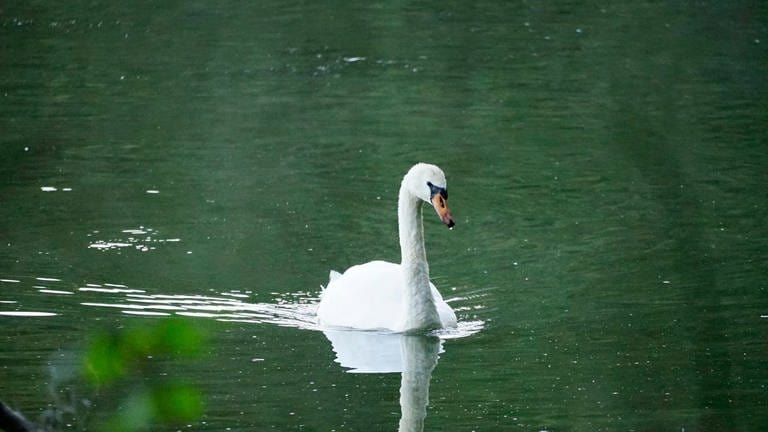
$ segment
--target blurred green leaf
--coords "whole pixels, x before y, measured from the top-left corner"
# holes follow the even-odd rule
[[[138,367],[140,363],[145,362],[151,357],[162,355],[168,355],[172,356],[183,355],[188,356],[198,354],[201,350],[203,344],[204,336],[201,329],[188,320],[181,318],[170,318],[158,322],[151,326],[142,326],[111,333],[100,333],[93,337],[87,346],[84,361],[85,373],[91,383],[95,385],[107,385],[129,372],[129,369]]]
[[[150,325],[144,325],[117,331],[99,333],[92,337],[86,348],[83,361],[85,374],[91,384],[100,387],[116,386],[114,381],[134,375],[143,377],[148,386],[135,389],[123,400],[119,409],[100,429],[107,431],[147,431],[156,423],[171,424],[194,421],[203,414],[202,394],[194,385],[180,381],[169,382],[147,379],[147,374],[153,370],[150,366],[156,357],[174,358],[180,356],[196,355],[201,352],[205,336],[200,328],[191,321],[183,318],[171,318],[155,321]]]
[[[203,407],[202,396],[200,392],[195,386],[185,383],[174,383],[157,387],[153,389],[153,400],[158,419],[163,422],[168,423],[188,422],[200,418],[203,412]]]
[[[147,390],[133,392],[126,398],[117,414],[104,424],[99,429],[105,431],[117,431],[130,432],[150,429],[154,419],[156,417],[153,399]]]
[[[178,355],[194,355],[199,353],[203,344],[204,336],[200,328],[192,323],[191,321],[180,318],[172,318],[163,321],[162,325],[155,328],[155,341],[157,346],[165,349],[171,353]]]
[[[121,431],[130,432],[150,430],[154,424],[160,423],[170,425],[190,422],[199,419],[203,412],[203,405],[201,392],[192,384],[180,382],[157,384],[149,388],[143,388],[132,393],[125,399],[118,413],[100,427],[99,429],[105,431]]]
[[[108,383],[114,380],[123,374],[126,368],[126,355],[120,349],[120,345],[115,336],[107,333],[98,334],[92,338],[86,350],[84,358],[84,364],[85,374],[87,378],[92,384],[99,385]]]

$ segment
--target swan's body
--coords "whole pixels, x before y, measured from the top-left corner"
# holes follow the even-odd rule
[[[406,297],[405,280],[401,265],[383,261],[374,261],[350,267],[342,275],[332,271],[330,282],[323,292],[318,314],[321,324],[325,326],[372,330],[381,329],[399,332],[419,329],[418,324],[413,328],[408,328],[403,319]],[[428,283],[429,297],[425,298],[411,299],[415,303],[421,302],[429,304],[414,304],[412,309],[417,316],[411,316],[409,321],[430,323],[424,329],[456,327],[456,315],[444,300],[433,284]]]
[[[382,261],[374,261],[351,267],[342,274],[331,271],[329,285],[324,289],[318,311],[318,318],[321,325],[328,327],[341,327],[365,330],[388,330],[398,332],[410,332],[452,327],[456,327],[456,315],[429,280],[429,272],[424,245],[422,217],[422,202],[430,202],[446,225],[453,227],[454,223],[447,205],[447,194],[445,176],[437,166],[417,163],[404,177],[401,185],[398,204],[399,235],[402,259],[401,265]]]

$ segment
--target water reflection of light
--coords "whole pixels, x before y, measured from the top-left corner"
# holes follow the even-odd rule
[[[130,247],[131,245],[130,243],[112,242],[107,242],[99,240],[91,244],[87,247],[102,250],[106,250],[119,248]]]
[[[97,286],[87,286],[78,288],[79,291],[87,291],[107,293],[142,293],[146,291],[142,290],[122,288],[105,288]]]
[[[75,293],[68,291],[55,290],[42,288],[38,290],[41,293],[49,294],[62,295],[72,295]]]
[[[0,316],[28,317],[44,317],[55,316],[59,314],[49,312],[29,311],[0,311]]]
[[[159,232],[152,228],[141,226],[137,228],[129,228],[123,229],[117,234],[108,239],[98,239],[91,242],[87,248],[103,251],[118,250],[130,248],[143,252],[156,250],[159,244],[172,243],[180,242],[181,238],[165,238],[159,237]],[[101,236],[102,232],[95,230],[86,235],[89,237]]]
[[[60,189],[56,187],[50,186],[43,186],[39,189],[44,192],[56,192],[60,190],[64,192],[71,192],[73,188],[69,187],[64,187]]]
[[[121,303],[103,303],[85,302],[79,303],[84,306],[101,307],[124,309],[135,309],[140,310],[147,309],[170,310],[174,311],[184,309],[179,307],[167,305],[140,305]]]
[[[153,316],[169,316],[172,314],[161,312],[146,311],[132,310],[124,310],[126,311],[122,311],[122,313],[132,315]]]
[[[222,293],[221,295],[234,297],[241,298],[247,298],[250,296],[246,294],[234,293]]]

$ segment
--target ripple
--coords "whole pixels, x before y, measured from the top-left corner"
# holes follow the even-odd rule
[[[228,322],[242,322],[258,324],[266,323],[282,326],[314,330],[318,328],[316,321],[316,310],[318,299],[314,297],[301,297],[297,300],[294,292],[290,295],[293,301],[289,303],[280,298],[276,299],[274,303],[252,303],[244,301],[251,296],[238,292],[225,292],[217,296],[190,295],[144,294],[128,293],[124,299],[118,303],[104,303],[86,302],[81,304],[87,306],[116,308],[134,312],[140,310],[164,310],[173,311],[176,315],[201,318],[208,318]]]
[[[223,322],[236,322],[256,324],[269,324],[315,331],[324,330],[317,322],[316,312],[320,299],[317,292],[301,291],[286,293],[271,293],[273,297],[270,302],[252,302],[254,295],[252,290],[230,290],[206,295],[198,294],[174,294],[152,293],[145,289],[138,289],[115,283],[88,283],[71,291],[35,285],[38,281],[55,282],[67,285],[59,279],[50,277],[28,277],[30,287],[43,294],[77,297],[81,295],[88,295],[87,299],[78,300],[80,306],[116,310],[123,314],[143,316],[170,316],[174,315],[205,319],[211,319]],[[431,334],[442,339],[454,339],[466,337],[478,333],[484,328],[485,322],[470,316],[470,320],[459,320],[457,328],[437,330]],[[0,315],[24,317],[40,317],[58,315],[54,313],[27,311],[5,311]],[[465,303],[469,299],[457,297],[449,300],[453,303]],[[475,310],[477,307],[458,307],[454,305],[455,310]],[[15,279],[0,279],[0,282],[17,283],[22,282]],[[9,299],[0,303],[17,303]],[[474,298],[484,296],[481,294],[470,296]]]
[[[467,337],[479,332],[484,329],[485,322],[480,320],[476,320],[474,321],[459,321],[456,328],[442,329],[432,332],[432,334],[442,339],[455,339]]]

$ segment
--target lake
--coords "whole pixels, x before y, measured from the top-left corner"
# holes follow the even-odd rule
[[[123,396],[162,377],[193,383],[204,402],[203,414],[194,420],[151,430],[458,431],[755,431],[768,429],[768,38],[768,4],[748,1],[668,4],[653,2],[436,2],[416,3],[278,2],[258,2],[10,2],[0,14],[0,399],[36,422],[78,404],[52,430],[84,430],[89,421],[128,411]],[[330,271],[376,259],[399,262],[396,210],[399,184],[408,167],[420,161],[438,164],[446,173],[456,228],[450,231],[426,208],[424,226],[432,280],[458,314],[459,329],[445,334],[415,336],[321,331],[313,314]],[[162,324],[181,316],[205,333],[200,355],[191,358],[159,355],[151,370],[141,369],[99,392],[74,378],[82,351],[94,334]]]

